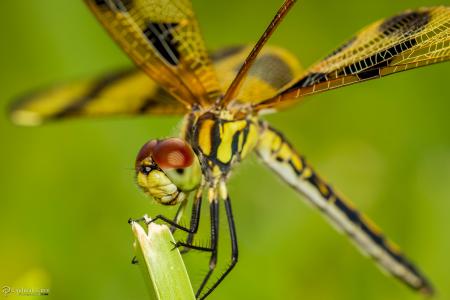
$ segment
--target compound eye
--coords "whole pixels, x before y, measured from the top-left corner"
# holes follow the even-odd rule
[[[145,175],[149,175],[152,170],[153,169],[149,166],[144,166],[144,165],[140,167],[140,172],[144,174]]]
[[[164,169],[180,169],[185,168],[191,166],[194,160],[194,154],[192,149],[188,143],[181,139],[177,138],[171,138],[161,141],[154,146],[152,156],[154,160],[158,166]]]
[[[150,140],[150,141],[143,145],[138,154],[136,158],[135,167],[137,168],[143,160],[152,155],[155,147],[157,143],[157,140]]]

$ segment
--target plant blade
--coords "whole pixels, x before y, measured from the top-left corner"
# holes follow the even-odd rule
[[[151,299],[166,300],[195,300],[194,293],[185,266],[178,249],[173,249],[175,241],[169,229],[166,225],[160,225],[153,223],[148,224],[148,233],[136,222],[131,223],[133,232],[136,238],[135,247],[140,267],[143,273],[150,290],[151,295]]]

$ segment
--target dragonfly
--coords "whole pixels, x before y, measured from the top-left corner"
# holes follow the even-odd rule
[[[212,293],[238,262],[238,242],[227,183],[232,171],[241,161],[253,154],[313,206],[340,231],[348,235],[355,245],[389,273],[413,289],[426,294],[433,294],[433,286],[422,273],[380,229],[321,177],[280,131],[263,119],[262,115],[288,108],[309,96],[341,87],[448,60],[450,56],[450,6],[428,7],[408,10],[370,24],[317,63],[303,70],[295,56],[283,48],[267,45],[268,40],[294,5],[296,0],[285,0],[270,23],[254,46],[247,45],[228,47],[210,53],[205,45],[190,0],[85,0],[86,4],[104,27],[137,67],[114,71],[97,78],[70,82],[29,94],[13,105],[10,114],[13,122],[23,125],[37,125],[47,121],[71,118],[122,115],[184,115],[179,136],[149,140],[138,152],[134,166],[137,185],[159,204],[180,207],[174,218],[159,215],[150,220],[164,222],[186,233],[186,240],[176,242],[176,246],[207,252],[210,256],[208,270],[196,293],[197,299],[203,299]],[[213,281],[212,274],[218,269],[219,207],[225,207],[231,245],[230,265]],[[198,231],[202,204],[206,200],[209,206],[210,222],[210,245],[200,246],[194,242]],[[188,201],[192,206],[189,226],[182,226],[179,221]]]

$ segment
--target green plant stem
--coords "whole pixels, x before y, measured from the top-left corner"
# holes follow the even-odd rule
[[[159,225],[154,223],[148,224],[148,233],[137,222],[132,222],[131,226],[136,239],[135,246],[139,266],[144,275],[146,283],[150,291],[150,295],[151,299],[166,300],[195,300],[194,293],[183,261],[179,250],[174,248],[175,241],[169,229],[166,225]]]

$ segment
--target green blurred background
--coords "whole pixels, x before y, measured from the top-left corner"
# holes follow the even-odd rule
[[[135,155],[142,144],[150,138],[174,135],[180,119],[176,117],[150,117],[70,121],[50,124],[37,128],[21,128],[11,125],[3,113],[0,118],[0,212],[0,286],[39,288],[49,288],[51,299],[147,299],[146,289],[138,269],[131,265],[133,237],[126,220],[131,216],[173,214],[174,210],[159,207],[143,195],[134,184],[132,167]],[[437,299],[450,299],[450,131],[448,85],[450,64],[441,64],[322,94],[287,111],[266,118],[283,131],[324,177],[350,198],[380,225],[430,277],[438,289]],[[344,237],[338,234],[298,196],[253,158],[237,170],[230,183],[240,248],[240,263],[210,299],[419,299],[423,298],[378,271],[370,260],[362,257]],[[105,33],[81,1],[29,0],[25,1],[1,1],[0,36],[0,105],[3,112],[13,98],[29,90],[49,83],[88,76],[131,64]],[[448,0],[378,1],[300,1],[270,42],[283,46],[299,56],[305,66],[325,55],[364,25],[408,8],[437,4],[450,4]],[[282,1],[238,0],[219,1],[197,0],[194,4],[208,47],[215,49],[229,44],[250,43],[256,40]],[[185,256],[192,279],[196,287],[207,270],[207,255],[191,253]],[[227,260],[226,221],[222,218],[221,261]],[[202,232],[208,232],[208,217],[204,214]]]

